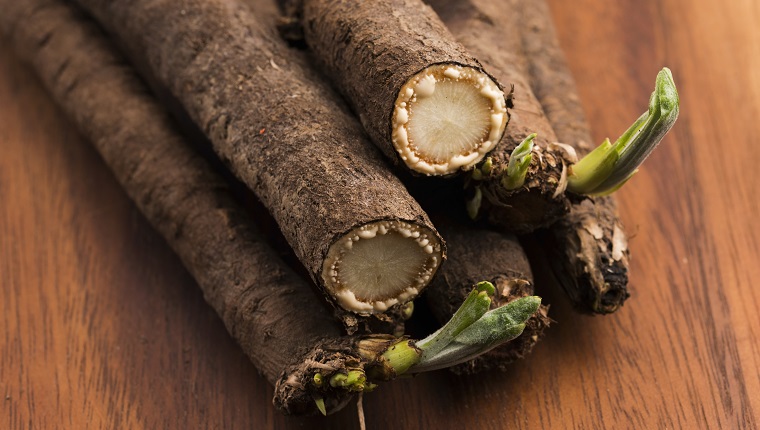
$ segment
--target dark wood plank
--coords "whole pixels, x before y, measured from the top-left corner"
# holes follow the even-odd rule
[[[604,2],[600,0],[551,1],[552,10],[596,138],[616,137],[646,105],[656,71],[665,64],[673,70],[682,98],[681,119],[667,140],[620,196],[623,217],[633,237],[632,297],[618,314],[595,318],[575,315],[556,291],[546,289],[546,279],[539,279],[539,290],[552,305],[552,316],[558,321],[531,357],[505,373],[462,378],[442,372],[390,384],[366,396],[364,403],[369,428],[755,428],[760,418],[760,293],[751,281],[760,277],[760,229],[754,223],[760,211],[760,181],[752,175],[760,162],[753,140],[760,132],[760,29],[760,6],[752,0],[716,4],[686,0]],[[272,390],[238,350],[181,265],[133,207],[95,153],[64,118],[37,83],[0,41],[0,372],[0,428],[357,428],[354,406],[328,419],[292,419],[279,416],[270,404]]]

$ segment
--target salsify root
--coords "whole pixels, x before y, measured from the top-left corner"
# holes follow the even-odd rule
[[[224,182],[183,140],[164,111],[98,28],[71,6],[59,0],[32,0],[21,2],[2,0],[1,28],[18,53],[33,66],[42,83],[65,112],[97,149],[124,189],[151,224],[166,240],[198,283],[208,303],[216,310],[230,333],[268,381],[276,383],[286,363],[302,360],[309,347],[341,337],[341,326],[317,299],[309,286],[282,262],[265,242],[245,212],[235,203]],[[294,408],[298,395],[280,399],[278,406],[286,410]]]
[[[572,79],[555,36],[549,11],[544,1],[514,0],[498,6],[483,0],[464,2],[437,0],[431,2],[455,35],[502,79],[500,72],[508,71],[516,85],[513,115],[510,126],[519,124],[520,106],[529,106],[530,111],[543,113],[529,122],[532,128],[549,129],[545,134],[562,142],[558,147],[565,149],[569,169],[562,171],[563,186],[573,198],[565,203],[562,209],[571,211],[552,225],[544,248],[554,255],[551,260],[557,276],[578,309],[602,313],[613,312],[628,296],[627,287],[628,250],[626,237],[616,213],[614,200],[598,196],[581,198],[581,194],[606,194],[614,191],[624,184],[672,126],[678,116],[678,96],[669,71],[665,69],[658,75],[657,84],[648,109],[614,145],[607,141],[591,152],[590,138]],[[481,184],[474,194],[480,202],[492,202]],[[477,54],[477,46],[500,46],[490,57],[485,53]],[[511,218],[489,214],[489,220],[496,223]],[[493,172],[493,163],[479,167]]]
[[[530,107],[528,112],[540,112],[529,123],[542,125],[541,130],[553,140],[559,139],[572,147],[581,157],[592,150],[591,139],[573,80],[553,31],[550,13],[544,1],[512,0],[500,6],[484,0],[457,2],[446,0],[436,0],[431,3],[456,35],[466,44],[499,45],[498,57],[492,61],[501,60],[510,67],[517,83],[515,106],[510,126],[519,124],[520,109],[524,104]],[[570,212],[561,217],[547,230],[537,233],[541,250],[549,255],[548,260],[559,282],[577,309],[594,312],[611,312],[618,308],[628,296],[627,283],[629,253],[625,233],[616,212],[614,197],[594,197],[569,205]]]
[[[616,311],[630,295],[628,289],[628,274],[630,253],[626,234],[617,212],[617,205],[614,196],[594,197],[572,205],[570,213],[545,232],[540,233],[544,251],[557,279],[576,308],[581,311],[602,314]],[[591,152],[594,148],[589,126],[586,120],[573,78],[558,41],[548,6],[544,0],[518,0],[515,11],[527,29],[522,40],[530,73],[531,84],[559,138],[576,149],[578,156],[582,157]]]
[[[570,212],[547,230],[538,233],[542,250],[556,278],[576,308],[585,312],[608,313],[617,310],[629,296],[628,287],[629,252],[625,230],[617,213],[617,204],[614,196],[591,198],[571,206]],[[525,31],[522,41],[530,83],[559,139],[575,149],[580,158],[593,151],[594,145],[575,84],[556,36],[549,8],[544,0],[518,1],[512,11],[523,24]]]
[[[523,26],[514,18],[508,26],[491,18],[512,15],[513,3],[499,4],[483,1],[463,2],[451,0],[429,0],[430,4],[460,43],[474,55],[501,81],[513,85],[514,91],[510,122],[502,141],[488,157],[473,170],[466,183],[470,191],[468,208],[472,217],[486,218],[490,223],[513,232],[526,233],[553,223],[568,211],[571,203],[566,194],[568,166],[576,161],[574,153],[565,146],[557,144],[557,138],[538,100],[532,92],[526,70],[527,63],[522,53],[520,36]]]
[[[500,140],[508,120],[508,101],[499,83],[483,70],[483,66],[457,43],[438,18],[421,0],[340,1],[334,0],[281,0],[289,23],[285,27],[290,31],[300,26],[305,43],[314,53],[317,61],[350,103],[373,141],[391,158],[415,172],[426,175],[446,175],[473,168]]]
[[[423,211],[389,169],[378,151],[363,135],[359,126],[329,87],[318,79],[302,56],[287,47],[273,29],[254,19],[244,5],[232,0],[140,0],[126,3],[97,0],[77,1],[120,41],[135,63],[143,64],[176,98],[211,141],[216,152],[238,177],[257,195],[272,214],[288,242],[315,281],[338,308],[350,331],[357,329],[356,314],[383,317],[383,313],[414,298],[427,285],[445,256],[445,245]]]
[[[418,342],[386,335],[364,336],[344,336],[339,324],[314,297],[309,285],[288,268],[265,242],[245,212],[236,204],[224,183],[174,129],[174,124],[95,26],[61,0],[31,0],[27,2],[0,0],[4,13],[0,18],[0,27],[16,49],[30,63],[54,98],[95,146],[129,196],[177,254],[202,288],[206,300],[215,308],[228,329],[264,376],[275,385],[275,405],[287,414],[330,413],[342,408],[355,393],[374,389],[377,383],[397,376],[457,364],[518,335],[541,303],[538,297],[526,297],[498,311],[487,311],[495,288],[486,282],[478,285],[443,331]],[[427,345],[433,343],[439,347],[433,352]]]

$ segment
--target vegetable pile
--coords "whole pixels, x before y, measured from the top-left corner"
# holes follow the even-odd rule
[[[627,278],[629,251],[612,193],[626,183],[677,120],[679,101],[670,70],[661,70],[647,110],[616,141],[605,140],[595,149],[544,1],[512,0],[498,6],[485,0],[382,0],[376,1],[276,0],[25,0],[1,0],[0,29],[22,58],[31,64],[52,96],[94,145],[139,209],[179,256],[233,336],[263,375],[275,386],[275,405],[286,414],[335,413],[354,397],[398,376],[446,368],[468,373],[501,368],[529,353],[550,323],[548,309],[534,293],[531,266],[519,240],[538,241],[567,295],[579,311],[602,314],[616,311],[628,297]],[[275,221],[299,264],[284,262],[268,234],[258,229],[260,215],[242,206],[229,189],[230,173],[254,193]],[[405,324],[417,306],[428,306],[441,328],[421,340],[406,336]]]

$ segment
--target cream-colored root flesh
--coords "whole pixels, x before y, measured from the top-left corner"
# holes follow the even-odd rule
[[[401,89],[395,105],[392,121],[394,147],[410,169],[429,175],[444,175],[471,168],[481,160],[499,141],[504,131],[507,120],[506,104],[503,92],[498,87],[486,74],[474,68],[445,64],[432,66],[417,74]]]
[[[423,230],[418,226],[401,221],[381,221],[357,228],[331,246],[323,266],[322,279],[327,289],[340,306],[350,311],[365,314],[381,312],[398,303],[403,303],[413,298],[427,285],[440,264],[442,257],[441,246],[433,232]]]

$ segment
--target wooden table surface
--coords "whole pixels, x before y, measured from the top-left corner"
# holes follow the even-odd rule
[[[760,232],[760,180],[754,175],[760,164],[760,26],[760,2],[749,0],[718,2],[688,0],[552,1],[552,11],[596,138],[615,137],[645,108],[657,71],[667,64],[673,71],[682,99],[679,123],[633,181],[619,193],[623,218],[632,236],[631,298],[620,312],[606,317],[577,316],[545,279],[538,278],[538,290],[551,304],[555,324],[533,354],[506,373],[464,378],[440,372],[391,383],[364,397],[368,428],[756,428],[760,419]],[[272,389],[238,349],[185,270],[126,197],[100,159],[54,105],[33,76],[0,41],[0,428],[21,429],[78,428],[358,428],[354,405],[329,418],[294,419],[280,416],[271,405]]]

